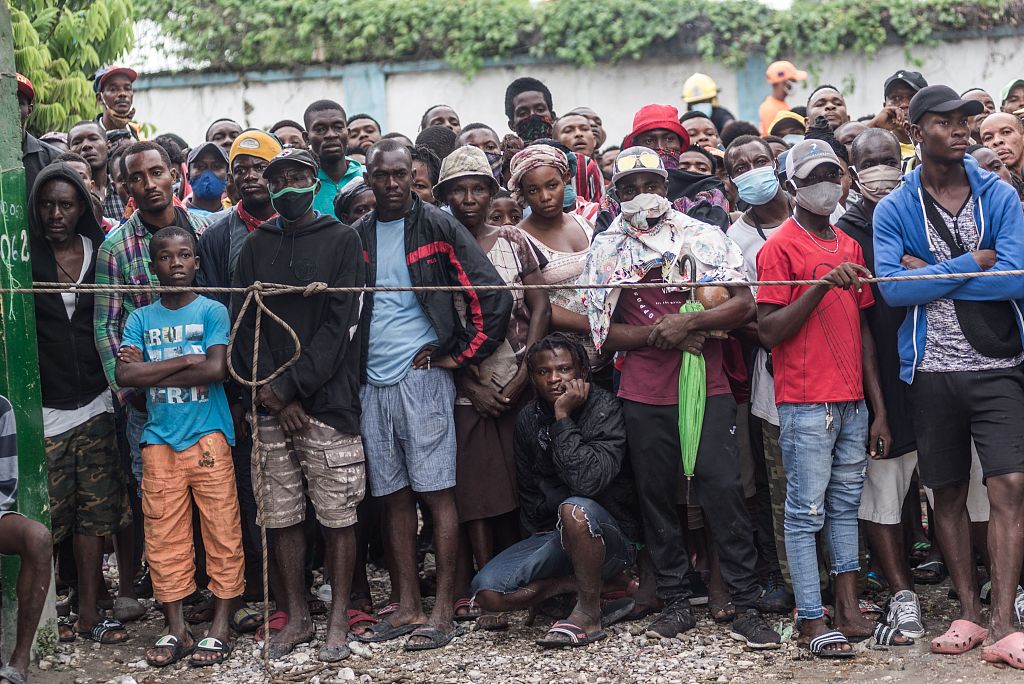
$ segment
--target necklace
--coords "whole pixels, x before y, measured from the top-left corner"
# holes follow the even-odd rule
[[[817,246],[821,249],[831,254],[836,254],[839,249],[839,243],[838,234],[833,230],[835,237],[835,247],[831,249],[820,241],[797,220],[795,216],[792,217],[794,221],[808,236],[814,243]]]

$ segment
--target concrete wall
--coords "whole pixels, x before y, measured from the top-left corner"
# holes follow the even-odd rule
[[[769,91],[763,77],[764,60],[753,55],[743,70],[705,62],[683,56],[584,68],[519,59],[482,69],[472,80],[435,62],[307,68],[297,72],[266,72],[239,74],[181,73],[142,77],[136,85],[136,106],[139,120],[154,124],[159,132],[175,131],[191,142],[200,141],[210,121],[226,115],[247,125],[265,127],[282,118],[300,119],[306,104],[322,98],[339,100],[349,112],[364,111],[378,117],[386,130],[397,130],[415,138],[423,111],[432,104],[445,103],[455,107],[464,123],[484,121],[503,133],[506,127],[503,100],[505,86],[516,77],[528,74],[542,79],[552,91],[557,113],[585,104],[602,115],[611,141],[619,140],[630,128],[633,114],[640,105],[655,102],[682,105],[680,94],[683,80],[696,70],[711,74],[721,88],[720,103],[742,118],[755,121],[757,106]],[[871,57],[846,52],[797,65],[812,72],[806,87],[798,87],[790,102],[803,105],[812,86],[831,82],[844,90],[852,117],[873,113],[880,105],[882,83],[889,74],[908,66],[920,70],[931,83],[947,83],[958,91],[979,86],[988,89],[996,99],[1003,84],[1024,74],[1018,57],[1024,50],[1024,32],[1009,30],[989,32],[989,37],[964,39],[913,50],[912,56],[921,66],[912,67],[902,46],[888,46]]]

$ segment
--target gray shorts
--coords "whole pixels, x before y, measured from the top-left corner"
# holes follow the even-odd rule
[[[456,437],[453,415],[455,392],[451,371],[433,368],[424,370],[412,369],[398,384],[382,387],[366,384],[361,387],[362,418],[361,423],[371,495],[378,497],[394,493],[406,487],[418,492],[438,491],[454,487],[456,480]]]

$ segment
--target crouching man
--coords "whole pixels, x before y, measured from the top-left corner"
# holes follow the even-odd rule
[[[527,365],[538,398],[522,409],[517,421],[514,444],[522,525],[533,535],[500,553],[478,573],[471,584],[476,601],[487,611],[513,611],[531,608],[558,594],[577,593],[577,603],[567,619],[556,622],[538,644],[547,648],[583,646],[608,636],[601,629],[630,611],[633,603],[631,598],[607,604],[603,616],[600,597],[603,583],[618,577],[634,564],[635,540],[640,538],[634,486],[627,461],[625,425],[617,397],[589,382],[589,365],[584,347],[561,333],[552,333],[531,347],[527,354]]]

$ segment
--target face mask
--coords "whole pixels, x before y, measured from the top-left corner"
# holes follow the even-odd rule
[[[709,118],[712,114],[713,106],[710,102],[705,102],[701,103],[696,103],[691,106],[691,110],[699,112],[705,116]]]
[[[303,217],[311,208],[320,183],[318,181],[311,186],[307,188],[286,187],[276,193],[271,193],[271,204],[275,211],[288,222],[293,222]]]
[[[195,178],[191,182],[193,194],[197,199],[206,200],[219,199],[223,194],[226,187],[226,180],[219,178],[211,171],[207,170],[202,172]]]
[[[899,169],[886,165],[877,165],[857,172],[857,184],[863,195],[873,202],[877,203],[899,185],[902,173]]]
[[[484,152],[485,155],[488,161],[493,177],[500,182],[503,163],[503,155],[499,152]]]
[[[515,125],[515,131],[524,142],[528,143],[541,138],[551,138],[553,133],[553,122],[550,116],[546,116],[537,114],[533,114]]]
[[[680,154],[677,152],[673,152],[663,148],[657,148],[654,150],[661,159],[667,171],[677,170],[679,167],[679,158]]]
[[[629,201],[622,203],[620,208],[622,217],[627,224],[635,229],[642,231],[651,230],[647,219],[656,219],[666,215],[673,205],[665,198],[652,193],[641,193]]]
[[[788,144],[792,146],[803,140],[805,136],[800,134],[786,134],[782,139]]]
[[[768,203],[778,193],[779,183],[774,167],[759,167],[751,170],[736,177],[733,181],[737,188],[738,194],[740,199],[751,205],[760,206]]]
[[[796,188],[795,200],[798,205],[811,213],[821,216],[829,216],[835,210],[842,193],[842,188],[840,184],[824,181],[813,185]]]

